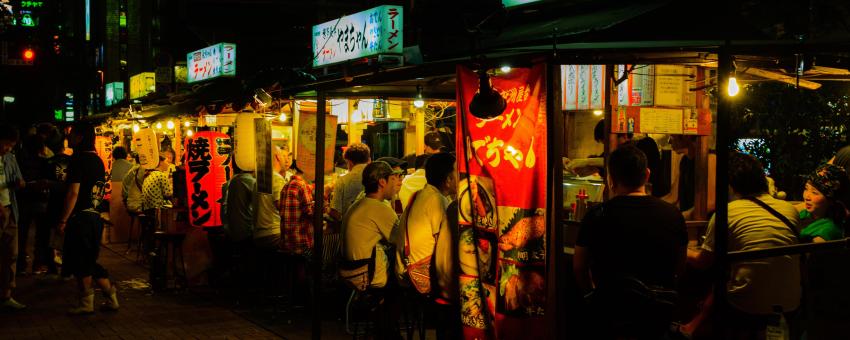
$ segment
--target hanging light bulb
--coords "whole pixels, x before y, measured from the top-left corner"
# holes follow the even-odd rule
[[[157,122],[155,126],[157,130],[158,129],[162,129],[162,124],[161,122]]]
[[[134,133],[135,133],[139,132],[140,128],[139,124],[138,123],[134,123],[132,128]]]
[[[190,127],[191,124],[190,121],[188,121],[188,120],[184,122],[184,127]]]
[[[740,89],[735,76],[734,75],[729,77],[727,89],[729,97],[733,97],[735,96],[739,93]]]
[[[510,66],[506,65],[500,67],[500,71],[503,73],[508,73],[510,72],[512,68]]]
[[[594,110],[593,113],[596,116],[601,116],[604,112],[601,110]]]
[[[422,108],[425,104],[424,100],[422,96],[422,88],[421,86],[417,86],[417,95],[414,101],[413,102],[414,107],[418,108]]]
[[[166,125],[168,129],[174,129],[175,125],[173,121],[172,120],[168,120]]]
[[[278,117],[281,122],[286,122],[287,118],[287,115],[285,113],[281,112],[279,116],[280,117]]]
[[[191,129],[187,129],[189,130],[186,130],[186,136],[191,137],[193,136],[193,131]]]

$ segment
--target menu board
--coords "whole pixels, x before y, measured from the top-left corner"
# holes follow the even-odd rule
[[[156,168],[159,163],[159,143],[154,129],[150,128],[142,129],[133,135],[133,146],[139,157],[139,162],[142,168],[150,170]]]
[[[640,113],[640,133],[647,133],[681,134],[683,133],[683,109],[651,108],[641,108]]]
[[[299,167],[304,173],[304,178],[310,181],[315,180],[316,156],[316,136],[317,118],[315,112],[310,112],[302,111],[299,117],[300,121],[298,130],[297,149],[297,163]],[[335,145],[336,133],[337,117],[332,115],[325,115],[325,137],[324,160],[324,173],[327,174],[333,171],[333,153]]]
[[[273,168],[272,164],[271,131],[271,121],[259,118],[254,120],[255,153],[256,157],[256,175],[258,191],[262,193],[272,194],[272,176]]]
[[[632,72],[628,75],[626,80],[618,84],[618,104],[621,106],[652,106],[654,102],[654,98],[655,78],[654,74],[655,70],[655,65],[634,65]],[[618,65],[618,79],[623,77],[629,65]]]
[[[683,106],[685,103],[685,97],[687,90],[685,83],[687,72],[686,66],[676,65],[656,65],[655,90],[655,105],[662,106]]]
[[[606,81],[604,65],[561,65],[562,94],[562,106],[563,110],[587,110],[604,109],[606,96],[604,90],[604,81]]]

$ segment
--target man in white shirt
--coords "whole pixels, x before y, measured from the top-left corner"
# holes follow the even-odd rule
[[[255,246],[258,250],[269,251],[276,251],[279,247],[281,237],[280,222],[280,212],[278,204],[280,198],[280,194],[285,184],[284,178],[281,174],[283,157],[280,147],[274,146],[272,152],[272,189],[271,193],[264,193],[259,191],[256,182],[253,189],[254,195],[254,218],[253,241]]]
[[[730,201],[728,205],[728,251],[750,250],[797,244],[799,218],[796,210],[790,203],[776,199],[767,194],[768,184],[760,162],[751,156],[733,152],[729,157],[729,167]],[[800,270],[799,256],[795,255],[780,256],[732,263],[730,279],[727,285],[729,310],[717,312],[729,318],[730,325],[733,329],[753,327],[763,329],[765,325],[759,323],[769,319],[773,312],[773,306],[781,306],[784,312],[794,312],[799,306],[801,297]],[[706,268],[714,262],[714,216],[707,227],[705,243],[698,249],[688,249],[687,264],[699,268]],[[701,320],[695,320],[685,327],[684,332],[692,332]]]
[[[364,169],[371,159],[370,149],[367,145],[360,143],[355,143],[348,147],[343,156],[349,170],[348,174],[339,178],[334,185],[333,195],[331,201],[329,215],[337,220],[341,220],[345,215],[349,208],[355,201],[359,194],[364,188],[362,181],[362,175]]]
[[[385,245],[389,243],[390,237],[399,222],[394,210],[382,201],[390,199],[397,193],[401,170],[393,170],[387,162],[376,161],[364,167],[362,174],[362,183],[366,192],[366,197],[354,203],[344,217],[342,221],[342,253],[346,260],[353,261],[370,258],[373,248],[379,247],[375,254],[375,269],[371,284],[372,288],[381,288],[387,286],[389,263]]]
[[[405,210],[410,202],[411,196],[416,192],[424,188],[427,183],[425,165],[431,154],[424,154],[416,157],[416,162],[415,166],[416,170],[413,174],[407,176],[403,179],[399,193],[399,197],[403,210]]]

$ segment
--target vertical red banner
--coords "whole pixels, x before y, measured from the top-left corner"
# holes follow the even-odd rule
[[[493,88],[504,97],[508,105],[502,114],[492,119],[484,120],[474,117],[467,108],[479,87],[478,76],[474,71],[462,66],[457,67],[458,127],[458,168],[462,174],[459,188],[460,260],[461,266],[460,291],[465,339],[493,339],[544,338],[547,333],[543,317],[546,300],[546,252],[547,144],[545,64],[526,68],[514,68],[509,73],[490,77]]]
[[[190,223],[197,227],[216,227],[222,225],[220,210],[223,184],[230,179],[232,169],[231,165],[233,144],[230,137],[224,133],[211,131],[201,131],[186,139],[186,164],[187,187]]]
[[[105,181],[104,196],[107,200],[111,195],[111,181],[107,180],[110,176],[113,161],[112,156],[113,146],[111,137],[106,136],[95,136],[95,149],[97,154],[103,162],[105,169],[106,177]]]

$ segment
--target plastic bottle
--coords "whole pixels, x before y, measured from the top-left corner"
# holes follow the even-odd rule
[[[774,314],[777,321],[776,324],[771,324],[767,326],[766,333],[766,340],[790,340],[790,331],[781,306],[775,305],[773,308]]]

